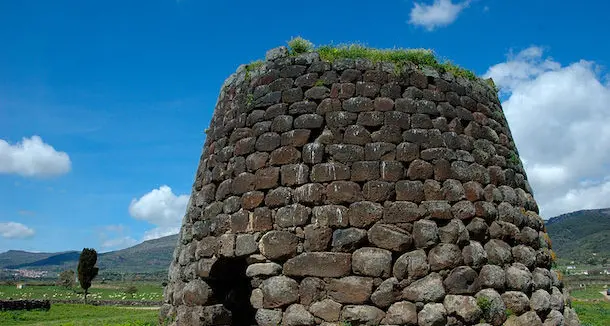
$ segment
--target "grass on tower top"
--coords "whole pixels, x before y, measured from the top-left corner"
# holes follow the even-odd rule
[[[456,76],[460,76],[470,80],[476,80],[477,76],[473,72],[460,67],[454,64],[449,61],[439,62],[432,50],[424,49],[404,49],[400,48],[390,49],[380,49],[370,48],[360,44],[323,45],[316,48],[311,42],[300,37],[292,38],[288,43],[289,53],[292,55],[296,55],[309,52],[317,52],[322,60],[332,62],[337,59],[344,58],[355,59],[359,58],[368,59],[374,62],[391,62],[400,67],[407,63],[411,63],[420,66],[429,66],[435,68],[441,72],[449,72]]]

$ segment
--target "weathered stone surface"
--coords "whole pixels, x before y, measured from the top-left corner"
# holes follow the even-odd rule
[[[500,267],[496,265],[484,265],[481,269],[479,276],[479,280],[482,287],[486,287],[493,288],[499,291],[503,291],[505,287],[506,283],[506,279],[504,270]]]
[[[423,216],[423,210],[416,204],[411,202],[405,201],[397,201],[395,202],[389,202],[385,204],[384,210],[383,221],[390,224],[397,223],[401,223],[412,222],[417,220]]]
[[[418,316],[416,307],[414,303],[404,301],[400,301],[395,303],[391,305],[387,311],[385,318],[381,322],[382,324],[395,325],[417,325]]]
[[[556,310],[552,310],[547,316],[545,320],[544,321],[543,326],[563,326],[564,324],[564,318],[562,313]]]
[[[418,326],[442,326],[446,325],[446,310],[443,304],[439,303],[426,303],[423,308],[418,314]]]
[[[259,249],[262,254],[269,259],[286,259],[295,256],[297,252],[298,238],[292,233],[285,231],[271,231],[263,235],[259,243]]]
[[[303,245],[304,251],[325,251],[328,249],[330,242],[332,238],[332,229],[328,227],[324,226],[314,225],[307,225],[304,229],[305,241]]]
[[[487,261],[487,254],[482,245],[478,242],[474,241],[470,241],[470,243],[462,249],[462,255],[464,263],[477,269],[483,266]]]
[[[209,302],[209,301],[212,296],[212,289],[204,281],[197,279],[189,281],[182,291],[182,301],[185,305],[192,306],[199,306],[204,305]]]
[[[349,276],[339,279],[331,279],[327,286],[328,295],[334,300],[343,304],[361,304],[367,301],[372,293],[373,285],[373,280],[370,278],[355,276]]]
[[[255,319],[258,325],[263,326],[276,326],[281,323],[282,319],[282,310],[262,309],[258,309],[255,315]]]
[[[246,270],[246,276],[250,277],[271,276],[279,275],[282,271],[282,267],[278,264],[274,263],[255,263],[248,266]]]
[[[420,207],[425,210],[426,213],[430,215],[430,217],[436,219],[445,220],[452,219],[451,206],[448,201],[442,200],[426,200],[421,203]],[[424,190],[425,192],[425,187]]]
[[[461,220],[457,219],[452,219],[447,225],[439,228],[439,238],[442,243],[463,245],[469,243],[469,235],[468,231]]]
[[[236,236],[235,245],[235,256],[243,256],[252,254],[258,251],[258,244],[256,240],[257,236],[256,234],[240,234]]]
[[[310,306],[309,310],[314,316],[322,319],[328,322],[339,321],[342,305],[339,303],[331,299],[326,299],[314,303]]]
[[[266,308],[275,308],[285,306],[295,302],[299,299],[298,290],[298,283],[293,279],[283,276],[274,276],[264,280],[261,286],[263,294],[263,306]]]
[[[299,287],[299,291],[300,303],[307,306],[313,302],[321,300],[322,298],[326,296],[325,287],[324,281],[318,278],[314,277],[305,277],[301,282]]]
[[[546,291],[541,289],[532,293],[530,300],[530,305],[531,309],[537,312],[538,314],[543,315],[547,313],[551,310],[550,298],[551,298],[550,294]]]
[[[357,202],[350,205],[347,214],[348,219],[351,226],[360,228],[364,228],[368,227],[381,219],[383,215],[383,206],[377,203],[366,201],[360,201],[362,202]]]
[[[525,293],[529,293],[532,287],[532,280],[531,273],[524,264],[515,263],[506,269],[506,284],[508,289],[520,291]]]
[[[431,249],[428,255],[428,261],[430,265],[430,269],[433,271],[439,271],[443,269],[453,268],[458,266],[462,264],[462,254],[460,249],[457,245],[441,243]]]
[[[507,319],[504,325],[511,326],[541,326],[542,322],[536,312],[531,311],[523,314],[518,317],[514,315]]]
[[[387,250],[376,248],[362,248],[355,250],[352,256],[352,269],[355,274],[365,276],[386,278],[391,274],[392,260],[392,253]]]
[[[481,309],[483,313],[482,319],[483,318],[492,325],[501,325],[506,319],[506,307],[499,293],[492,289],[483,289],[476,294],[477,304]]]
[[[487,253],[489,263],[501,266],[510,263],[512,260],[511,248],[506,242],[499,240],[493,239],[486,243],[484,247]]]
[[[408,181],[405,180],[396,182],[396,200],[403,201],[410,201],[415,203],[419,203],[425,199],[423,183],[420,181]]]
[[[363,187],[362,192],[364,199],[369,201],[376,202],[382,202],[392,197],[394,193],[394,184],[389,182],[381,181],[368,181]]]
[[[465,322],[469,324],[474,324],[480,319],[483,314],[483,312],[477,303],[476,299],[470,296],[452,295],[447,295],[444,299],[443,304],[446,310],[448,315],[454,314],[460,317]]]
[[[380,284],[371,296],[371,300],[376,306],[381,308],[385,308],[389,307],[392,303],[396,302],[400,295],[400,291],[397,290],[398,280],[393,277],[387,279]]]
[[[377,307],[366,305],[348,305],[343,308],[341,315],[341,320],[354,324],[361,325],[365,325],[369,326],[378,325],[385,316],[385,313]]]
[[[347,227],[349,219],[348,216],[348,210],[345,206],[337,205],[326,205],[322,206],[317,206],[312,209],[313,216],[312,223],[322,226],[337,227]]]
[[[329,163],[325,163],[317,164],[312,167],[311,176],[311,180],[314,182],[326,182],[340,180],[346,180],[350,178],[350,170],[348,166],[344,164],[336,162],[331,162]]]
[[[536,263],[536,254],[535,250],[530,247],[522,245],[518,245],[512,248],[512,254],[514,261],[520,263],[524,265],[529,269],[533,269]]]
[[[307,326],[315,324],[315,320],[313,315],[308,311],[307,311],[306,307],[300,304],[291,304],[286,310],[283,315],[282,321],[282,325],[291,326]]]
[[[353,251],[361,246],[366,242],[367,232],[364,230],[356,228],[349,228],[345,229],[338,229],[333,232],[331,247],[332,246],[334,251]]]
[[[283,267],[285,275],[292,276],[303,276],[326,277],[341,277],[349,274],[351,270],[351,254],[345,253],[313,252],[311,253],[304,253],[288,260]]]
[[[445,290],[442,283],[443,279],[438,273],[432,273],[425,277],[415,281],[403,290],[402,295],[403,299],[410,301],[425,302],[437,302],[445,296]]]
[[[551,309],[559,311],[563,311],[565,303],[563,294],[558,288],[553,286],[551,290],[550,301],[550,305]]]
[[[414,280],[423,277],[429,273],[430,267],[427,260],[427,256],[425,250],[419,249],[407,253],[400,256],[396,261],[393,268],[393,276],[400,280],[408,278]]]
[[[524,293],[516,291],[507,291],[500,295],[507,309],[510,309],[514,314],[518,315],[522,314],[530,309],[529,305],[529,301],[528,297]]]
[[[306,224],[309,220],[310,212],[310,208],[307,207],[300,204],[293,204],[288,206],[282,207],[277,211],[275,218],[275,223],[282,227],[286,227],[301,226]]]
[[[377,223],[370,228],[368,232],[368,238],[369,242],[380,248],[387,249],[396,252],[403,252],[410,248],[413,242],[412,236],[404,230],[394,225]]]
[[[418,220],[413,225],[413,235],[414,243],[416,248],[428,248],[433,246],[439,242],[438,229],[437,225],[433,221],[427,220]]]
[[[444,283],[447,293],[452,294],[474,294],[479,290],[480,286],[478,279],[478,275],[476,271],[469,267],[465,266],[460,266],[453,269],[445,279]]]
[[[564,320],[565,326],[578,326],[580,325],[580,321],[574,309],[572,308],[566,307],[564,310]]]

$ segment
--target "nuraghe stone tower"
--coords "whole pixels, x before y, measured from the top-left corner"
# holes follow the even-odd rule
[[[285,46],[270,50],[262,64],[241,67],[223,84],[209,129],[169,274],[160,318],[174,325],[349,325],[580,325],[564,291],[560,275],[550,269],[554,255],[495,90],[483,80],[469,80],[429,68],[357,59],[338,59],[331,63],[320,60],[318,52],[290,56]]]

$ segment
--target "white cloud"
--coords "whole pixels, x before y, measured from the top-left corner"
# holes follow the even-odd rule
[[[452,0],[436,0],[430,5],[415,2],[410,14],[409,24],[411,24],[425,27],[429,32],[439,27],[446,26],[454,22],[462,11],[464,9],[469,5],[470,0],[453,4]]]
[[[548,218],[574,210],[610,207],[610,122],[610,85],[603,83],[600,74],[601,68],[592,62],[583,60],[566,65],[544,56],[544,48],[532,46],[514,55],[510,53],[507,61],[490,67],[484,77],[492,77],[506,99],[502,105],[529,179],[544,217]]]
[[[31,237],[35,234],[34,230],[20,223],[14,222],[5,222],[0,224],[0,236],[6,238],[12,239],[21,238],[26,238]]]
[[[138,243],[138,241],[128,236],[118,238],[110,239],[103,241],[101,245],[103,249],[121,249],[129,247],[134,245]]]
[[[40,177],[61,175],[67,173],[71,170],[71,162],[67,153],[57,151],[51,146],[47,144],[38,136],[33,136],[30,138],[23,138],[21,142],[13,145],[4,140],[0,139],[0,173],[16,174],[28,177],[40,176]]]
[[[180,229],[180,225],[175,227],[160,227],[149,230],[145,232],[142,241],[145,241],[167,236],[179,233]]]
[[[169,186],[164,185],[157,189],[154,189],[140,198],[132,200],[129,206],[129,212],[131,216],[137,219],[146,221],[157,226],[156,228],[146,232],[144,236],[144,240],[148,240],[168,235],[177,233],[180,227],[189,199],[189,195],[175,195]]]

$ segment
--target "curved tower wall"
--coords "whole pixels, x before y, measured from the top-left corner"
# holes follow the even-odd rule
[[[338,59],[332,63],[321,61],[317,52],[290,57],[284,47],[270,50],[263,65],[242,66],[223,84],[207,135],[171,268],[160,318],[178,325],[307,325],[349,322],[353,325],[472,325],[480,323],[525,325],[564,320],[568,326],[579,323],[562,290],[561,276],[551,270],[553,252],[495,90],[482,80],[472,81],[428,68],[398,67],[389,62],[376,63],[363,59]]]

